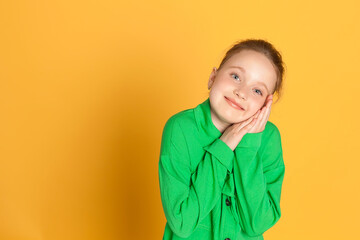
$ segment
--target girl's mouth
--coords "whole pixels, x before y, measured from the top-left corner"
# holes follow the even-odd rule
[[[234,103],[226,97],[225,98],[229,105],[236,109],[240,110],[244,110],[244,109]]]

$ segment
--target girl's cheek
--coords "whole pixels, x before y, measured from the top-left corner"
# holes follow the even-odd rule
[[[265,98],[264,100],[262,100],[261,108],[260,109],[264,107],[266,104]]]

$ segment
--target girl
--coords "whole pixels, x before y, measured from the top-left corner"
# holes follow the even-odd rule
[[[214,68],[208,81],[209,97],[194,108],[181,111],[168,119],[163,130],[159,162],[159,181],[162,203],[167,222],[162,240],[188,239],[205,240],[228,240],[263,239],[263,233],[274,225],[281,216],[280,203],[281,189],[285,171],[280,134],[278,128],[268,120],[274,93],[280,94],[284,69],[281,55],[270,43],[264,40],[248,39],[237,43],[227,52],[218,69]]]

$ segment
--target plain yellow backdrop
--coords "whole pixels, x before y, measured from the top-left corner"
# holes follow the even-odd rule
[[[269,120],[277,125],[281,133],[286,169],[281,199],[282,216],[278,223],[264,234],[266,240],[311,239],[357,239],[360,213],[359,134],[359,75],[360,33],[359,2],[355,0],[333,1],[264,1],[123,1],[97,0],[11,1],[1,0],[0,8],[0,239],[8,240],[121,239],[161,239],[166,221],[162,208],[158,183],[158,163],[162,130],[167,119],[179,111],[195,107],[207,98],[207,82],[212,68],[217,67],[226,51],[235,41],[251,38],[260,38],[270,41],[282,53],[286,66],[286,72],[282,98],[273,106]]]

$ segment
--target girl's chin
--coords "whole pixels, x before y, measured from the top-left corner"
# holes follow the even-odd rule
[[[244,122],[246,120],[238,120],[234,122],[231,124],[236,124]]]
[[[232,118],[234,117],[230,118],[232,117],[228,118],[227,117],[226,122],[230,123],[228,124],[233,124],[240,123],[247,120],[248,119],[243,117],[239,118]]]

